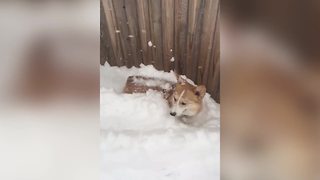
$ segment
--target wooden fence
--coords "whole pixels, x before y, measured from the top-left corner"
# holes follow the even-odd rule
[[[139,66],[141,63],[154,65],[157,69],[167,71],[174,70],[181,74],[184,74],[198,84],[203,84],[207,86],[208,91],[218,103],[220,100],[220,78],[219,59],[220,53],[219,48],[219,0],[101,0],[101,48],[100,63],[103,64],[107,61],[111,66],[128,66],[126,67]]]

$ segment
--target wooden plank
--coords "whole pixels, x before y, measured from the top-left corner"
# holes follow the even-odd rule
[[[211,94],[215,101],[219,103],[220,101],[220,34],[219,23],[220,19],[219,18],[219,13],[217,17],[216,29],[213,44],[214,50],[212,51],[210,56],[212,60],[210,63],[207,83],[208,91]]]
[[[161,70],[164,68],[162,58],[163,60],[163,53],[162,38],[162,34],[161,15],[161,0],[149,0],[149,8],[150,28],[151,40],[153,44],[152,49],[152,55],[154,63],[153,63],[157,69]]]
[[[118,32],[117,34],[117,32],[119,28],[117,24],[116,18],[113,6],[113,4],[112,0],[102,0],[102,3],[104,7],[105,14],[107,26],[110,36],[112,46],[114,50],[115,54],[116,61],[118,66],[120,66],[124,65],[123,59],[122,50],[120,43],[120,37]]]
[[[163,0],[162,3],[162,26],[163,46],[163,58],[164,70],[167,71],[171,70],[173,68],[173,64],[169,61],[172,57],[172,52],[174,48],[174,1],[167,0]]]
[[[106,19],[104,11],[104,8],[101,1],[100,2],[100,18],[101,16],[100,25],[100,64],[103,65],[104,65],[106,61],[112,66],[113,66],[117,65],[113,47],[111,43],[111,39],[110,34],[108,30]]]
[[[131,0],[124,0],[124,8],[126,16],[127,22],[128,32],[128,36],[126,39],[128,44],[130,44],[131,51],[129,52],[128,53],[128,61],[132,61],[132,65],[136,66],[136,67],[140,65],[142,62],[142,53],[140,53],[141,47],[138,18],[137,9],[137,4],[135,1]]]
[[[219,62],[218,62],[220,58],[220,33],[219,29],[220,25],[219,23],[220,21],[219,16],[220,18],[219,14],[218,14],[215,27],[215,32],[212,43],[213,45],[213,51],[211,51],[210,58],[211,59],[209,65],[208,74],[207,83],[208,85],[213,82],[210,81],[213,79],[215,70],[217,68],[221,68],[216,66]]]
[[[188,13],[188,24],[187,45],[187,57],[186,61],[187,69],[186,75],[193,80],[196,81],[197,63],[197,50],[199,50],[199,43],[200,37],[199,39],[200,32],[199,34],[201,24],[200,7],[203,3],[203,0],[190,0],[188,6],[189,6]]]
[[[113,0],[113,5],[115,10],[116,20],[118,24],[119,29],[118,33],[120,36],[120,42],[122,50],[123,57],[124,62],[127,67],[131,67],[132,65],[132,61],[134,61],[132,56],[132,48],[130,43],[127,38],[128,38],[129,35],[127,22],[128,22],[126,15],[125,9],[125,5],[123,0]]]
[[[136,0],[137,6],[138,20],[139,26],[140,40],[141,48],[140,53],[142,53],[143,61],[144,64],[150,64],[152,57],[151,51],[149,50],[148,41],[150,41],[150,35],[149,14],[148,1],[144,0]]]
[[[214,42],[213,44],[216,29],[215,27],[218,15],[219,11],[218,13],[219,1],[217,0],[206,0],[207,4],[205,5],[204,14],[203,24],[201,36],[200,55],[198,61],[198,67],[203,67],[199,69],[201,69],[204,71],[198,71],[197,78],[197,80],[201,83],[205,83],[207,82],[209,67],[210,61],[214,61],[213,60],[210,56],[212,50],[213,52],[213,48]]]
[[[186,74],[186,65],[185,61],[186,61],[187,36],[188,10],[188,0],[175,0],[175,41],[174,45],[175,44],[173,52],[175,59],[174,68],[177,73],[182,74]]]
[[[218,103],[220,103],[220,68],[218,68],[220,65],[220,61],[219,59],[215,65],[216,67],[214,71],[214,76],[212,82],[212,83],[209,87],[208,85],[209,91],[209,92],[214,100]]]
[[[202,0],[200,4],[199,12],[197,14],[195,38],[194,43],[194,47],[192,50],[192,60],[193,74],[192,78],[197,84],[201,84],[202,79],[197,77],[198,72],[201,73],[202,73],[204,68],[203,66],[199,66],[199,59],[201,42],[201,38],[202,34],[201,34],[203,26],[203,20],[205,4],[206,0]]]

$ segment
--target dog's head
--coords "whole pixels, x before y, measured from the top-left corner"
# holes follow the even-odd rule
[[[168,100],[170,107],[170,115],[179,117],[184,116],[194,116],[200,112],[202,107],[202,102],[203,98],[206,93],[206,89],[205,86],[201,85],[197,86],[192,85],[185,80],[179,76],[178,77],[178,81],[171,96],[170,96]]]

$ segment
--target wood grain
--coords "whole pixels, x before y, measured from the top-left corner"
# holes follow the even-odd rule
[[[112,65],[129,67],[134,66],[138,66],[142,63],[146,65],[153,64],[156,69],[167,71],[174,70],[180,74],[184,74],[191,79],[197,84],[202,84],[206,85],[208,91],[216,101],[219,101],[220,83],[220,75],[219,58],[220,54],[219,37],[219,0],[101,0],[103,6],[100,11],[103,11],[101,21],[101,64],[107,61]],[[148,46],[148,42],[152,42],[152,46]]]

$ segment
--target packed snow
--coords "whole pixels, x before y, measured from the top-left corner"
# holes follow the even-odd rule
[[[146,80],[141,78],[133,77],[133,83],[138,84],[136,85],[141,85],[151,87],[161,87],[163,89],[168,90],[172,89],[171,84],[175,83],[173,82],[164,81],[160,79],[148,79]]]
[[[113,67],[106,64],[100,67],[101,84],[100,89],[101,135],[102,167],[102,180],[220,180],[220,107],[207,93],[204,99],[204,109],[199,118],[199,122],[204,122],[197,125],[187,125],[169,115],[169,108],[166,102],[162,97],[161,93],[151,90],[144,94],[123,94],[122,90],[125,84],[127,77],[131,75],[139,75],[160,78],[169,81],[177,82],[173,72],[169,73],[157,70],[151,65],[145,66],[141,64],[140,68]]]

